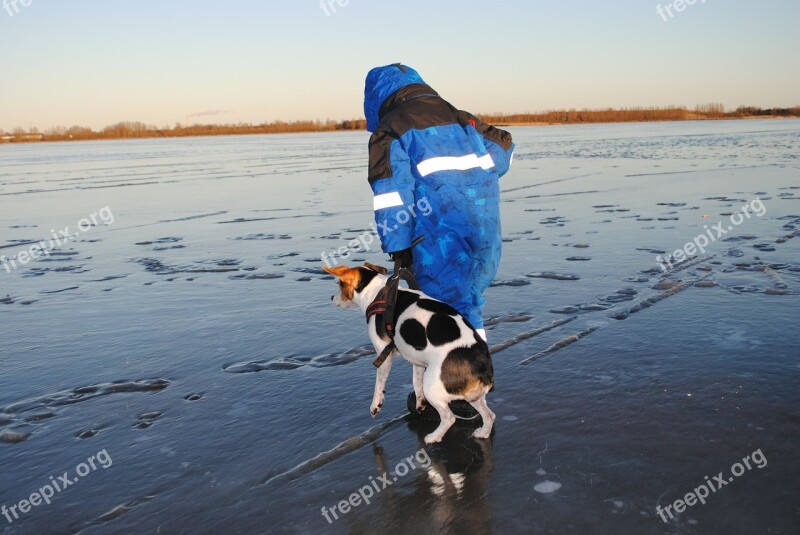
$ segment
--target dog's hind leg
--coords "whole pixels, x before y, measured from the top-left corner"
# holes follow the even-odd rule
[[[428,403],[436,409],[440,417],[441,421],[438,427],[424,438],[426,444],[430,444],[440,442],[445,434],[454,423],[456,419],[449,407],[449,396],[441,382],[433,376],[432,368],[427,368],[423,376],[423,391]]]
[[[385,386],[390,372],[395,351],[392,351],[378,369],[376,375],[376,380],[373,400],[370,409],[371,416],[374,418],[381,409],[384,401]]]
[[[423,376],[425,368],[421,366],[413,365],[413,384],[416,401],[416,408],[417,412],[422,412],[426,405],[426,401],[423,390]]]
[[[476,438],[487,438],[490,436],[495,419],[495,415],[489,408],[486,401],[485,394],[477,400],[469,403],[479,412],[484,424],[474,432],[472,436]]]

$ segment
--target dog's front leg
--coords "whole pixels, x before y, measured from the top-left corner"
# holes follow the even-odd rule
[[[422,412],[425,408],[427,404],[423,391],[423,375],[425,368],[414,364],[413,371],[413,384],[416,401],[416,408],[417,412]]]
[[[384,389],[391,369],[394,352],[393,350],[378,369],[376,375],[376,381],[373,399],[370,411],[373,418],[378,414],[382,407],[384,399]]]

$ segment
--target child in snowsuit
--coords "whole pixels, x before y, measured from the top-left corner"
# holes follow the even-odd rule
[[[368,130],[373,133],[369,143],[369,181],[373,191],[376,222],[383,249],[394,259],[400,258],[404,267],[412,265],[422,292],[455,307],[485,339],[482,320],[483,294],[495,276],[501,255],[501,232],[499,212],[499,178],[507,172],[512,160],[514,146],[510,133],[485,124],[471,114],[457,109],[441,98],[412,68],[399,64],[373,68],[366,78],[364,108]],[[411,250],[410,246],[415,238],[425,235],[425,240]],[[421,213],[415,208],[423,205],[430,208]]]

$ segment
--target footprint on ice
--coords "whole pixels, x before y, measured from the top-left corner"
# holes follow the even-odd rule
[[[547,494],[552,493],[560,489],[562,485],[560,483],[547,480],[534,486],[535,491],[543,494]]]
[[[547,472],[544,469],[540,468],[536,470],[536,474],[539,475],[546,475]]]
[[[5,429],[0,435],[0,441],[5,443],[14,444],[22,442],[28,439],[31,433],[23,432],[17,432],[7,429]]]
[[[82,440],[91,438],[95,436],[100,431],[96,429],[86,429],[76,433],[75,437]]]
[[[668,279],[664,279],[650,287],[655,290],[666,290],[670,289],[675,286],[678,282]]]

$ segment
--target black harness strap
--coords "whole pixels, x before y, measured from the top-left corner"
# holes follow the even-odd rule
[[[396,347],[393,339],[384,349],[379,355],[373,363],[376,368],[380,368],[388,357]]]
[[[379,315],[383,315],[386,310],[386,286],[380,290],[378,294],[371,304],[367,307],[366,312],[366,318],[367,324],[372,316]]]
[[[389,336],[393,338],[395,334],[394,330],[396,318],[395,311],[397,300],[397,296],[401,280],[405,280],[411,290],[419,290],[419,287],[411,269],[398,267],[395,270],[395,274],[390,277],[386,284],[385,307],[384,317],[386,329]]]
[[[390,339],[389,343],[380,354],[373,363],[376,367],[380,367],[396,347],[394,342],[396,317],[395,311],[400,280],[405,280],[411,290],[419,290],[419,286],[414,276],[412,269],[400,266],[399,258],[395,263],[394,273],[389,278],[385,286],[379,292],[371,304],[367,307],[366,314],[367,323],[372,316],[381,314],[383,318],[386,332]],[[424,240],[424,236],[416,239],[411,245],[411,249]]]

